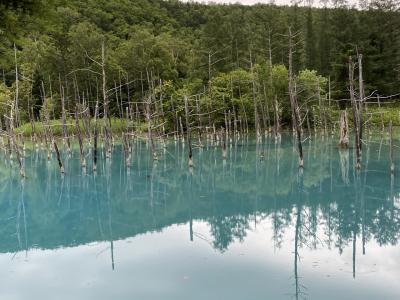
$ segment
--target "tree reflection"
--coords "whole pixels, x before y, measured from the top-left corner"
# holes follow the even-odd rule
[[[222,252],[224,252],[233,241],[236,240],[242,242],[246,235],[247,231],[250,227],[249,223],[251,219],[248,217],[238,215],[240,216],[223,216],[213,217],[209,219],[210,229],[211,233],[214,238],[213,245],[214,247]]]
[[[122,149],[117,145],[109,162],[100,157],[97,174],[81,174],[77,155],[65,160],[66,176],[61,178],[56,164],[48,163],[45,155],[35,151],[27,153],[26,164],[28,178],[22,191],[20,179],[14,169],[7,165],[0,168],[1,192],[0,196],[1,252],[19,251],[26,240],[26,249],[34,247],[51,248],[89,243],[95,241],[108,240],[113,253],[115,240],[162,229],[173,224],[188,224],[190,241],[196,236],[195,227],[196,221],[206,221],[209,225],[212,247],[224,253],[233,242],[242,242],[258,222],[267,220],[271,222],[272,237],[271,246],[277,249],[281,248],[287,232],[293,232],[296,237],[296,252],[304,245],[312,249],[320,247],[336,248],[339,254],[347,247],[355,250],[357,237],[362,243],[362,253],[366,254],[369,241],[374,240],[380,245],[398,244],[400,231],[400,213],[398,204],[399,184],[395,177],[390,176],[387,166],[388,150],[385,145],[370,142],[363,154],[364,169],[358,174],[354,173],[352,152],[336,149],[333,142],[326,138],[308,143],[308,153],[300,188],[291,138],[283,138],[279,144],[267,138],[258,149],[253,139],[236,141],[223,162],[218,146],[202,142],[208,148],[194,151],[196,165],[190,174],[184,159],[186,149],[179,143],[167,143],[164,156],[160,156],[158,166],[149,160],[146,147],[140,140],[133,143],[134,159],[129,174],[125,170]],[[262,148],[265,156],[262,161],[257,153]],[[29,238],[21,239],[29,231]]]

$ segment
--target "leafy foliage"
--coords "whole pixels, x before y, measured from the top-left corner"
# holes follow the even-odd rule
[[[258,5],[253,6],[186,3],[175,0],[124,0],[104,1],[60,0],[46,1],[37,0],[33,1],[0,1],[0,70],[5,87],[12,92],[15,78],[14,43],[16,44],[21,86],[19,105],[27,118],[30,105],[36,117],[40,117],[41,105],[45,102],[41,91],[42,81],[46,91],[53,91],[55,102],[60,103],[60,85],[65,88],[67,109],[71,110],[85,98],[93,112],[101,79],[101,44],[105,44],[105,66],[107,77],[107,89],[110,93],[110,110],[117,118],[120,111],[114,87],[125,84],[119,95],[125,107],[128,101],[139,102],[154,89],[153,85],[168,83],[168,87],[162,87],[165,110],[171,110],[173,104],[169,103],[171,96],[180,104],[183,91],[190,94],[202,94],[202,110],[211,105],[216,110],[237,112],[239,117],[253,119],[253,96],[261,109],[271,110],[271,103],[276,95],[282,109],[284,119],[290,115],[288,107],[287,77],[288,27],[298,33],[295,39],[294,68],[301,93],[300,100],[313,99],[317,101],[316,83],[320,83],[318,92],[325,98],[327,77],[332,81],[332,98],[347,98],[347,64],[349,55],[363,53],[366,94],[376,91],[381,94],[393,94],[398,92],[400,56],[400,21],[398,7],[393,1],[370,1],[360,10],[350,7],[346,1],[334,1],[334,8],[318,8],[292,6]],[[54,116],[60,115],[60,104],[54,106]]]

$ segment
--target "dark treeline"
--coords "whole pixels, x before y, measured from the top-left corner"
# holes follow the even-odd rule
[[[266,127],[271,127],[278,115],[284,125],[291,120],[288,85],[288,66],[289,28],[293,34],[293,71],[297,86],[297,91],[303,116],[310,114],[310,123],[323,121],[321,102],[346,104],[340,99],[348,99],[348,57],[363,53],[363,66],[365,95],[372,93],[389,95],[398,93],[400,54],[400,23],[399,8],[393,0],[363,1],[361,10],[350,7],[346,0],[327,2],[323,8],[292,6],[258,5],[252,6],[185,3],[175,0],[136,0],[94,1],[36,0],[32,1],[0,1],[0,65],[1,77],[0,92],[1,116],[8,115],[11,106],[15,111],[17,125],[36,119],[61,118],[63,113],[61,97],[65,99],[65,111],[72,116],[77,107],[88,107],[91,117],[95,115],[96,100],[100,102],[99,117],[106,113],[105,105],[109,111],[109,116],[126,117],[134,115],[144,119],[146,114],[145,98],[151,96],[149,108],[177,130],[180,116],[184,119],[184,96],[189,95],[192,108],[224,125],[224,114],[254,126],[258,121]]]

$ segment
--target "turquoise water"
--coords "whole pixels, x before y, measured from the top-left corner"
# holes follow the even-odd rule
[[[27,179],[21,182],[16,162],[11,165],[2,154],[0,168],[0,275],[2,279],[0,299],[175,299],[400,299],[398,280],[400,276],[400,188],[398,176],[390,177],[387,137],[373,139],[363,146],[362,171],[356,172],[353,166],[353,150],[341,151],[336,147],[337,139],[317,138],[305,142],[305,167],[302,176],[297,170],[297,155],[292,145],[292,137],[284,136],[279,146],[271,138],[258,147],[251,138],[228,147],[228,159],[223,161],[220,147],[207,146],[194,151],[194,169],[188,171],[186,149],[181,143],[168,142],[164,151],[159,145],[159,161],[153,164],[146,142],[134,143],[131,170],[126,169],[121,147],[115,146],[111,160],[99,159],[97,175],[92,174],[90,164],[85,173],[81,170],[77,151],[69,160],[63,151],[66,174],[61,177],[54,157],[49,163],[45,151],[27,150],[25,160]],[[400,167],[400,161],[396,158],[396,166]],[[395,158],[400,151],[395,148]],[[259,159],[262,151],[265,159]]]

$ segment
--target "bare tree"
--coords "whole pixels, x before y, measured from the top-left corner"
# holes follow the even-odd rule
[[[301,138],[302,132],[301,128],[300,109],[298,105],[297,99],[297,95],[296,82],[294,78],[293,71],[293,55],[294,49],[293,39],[295,35],[293,35],[290,26],[289,29],[289,73],[288,71],[289,76],[288,80],[289,84],[289,95],[292,114],[293,120],[292,119],[294,130],[295,128],[297,139],[297,144],[299,156],[299,168],[303,168],[304,164],[302,142]]]
[[[356,168],[359,169],[361,168],[361,161],[360,144],[359,123],[360,125],[359,119],[359,115],[358,106],[356,102],[355,96],[354,85],[354,64],[351,57],[349,57],[349,85],[350,95],[352,106],[353,117],[354,131],[355,137],[356,159]]]

